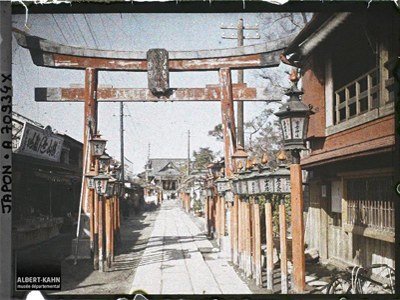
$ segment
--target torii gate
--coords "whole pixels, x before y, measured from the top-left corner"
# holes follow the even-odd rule
[[[98,102],[105,102],[126,101],[130,102],[185,101],[221,101],[221,110],[223,129],[225,165],[225,175],[229,177],[233,171],[231,160],[231,155],[236,149],[236,137],[233,101],[267,101],[261,89],[250,88],[243,84],[232,84],[231,70],[238,69],[258,69],[278,66],[280,62],[280,55],[292,39],[288,37],[262,44],[223,49],[192,51],[172,51],[168,52],[163,49],[154,49],[147,52],[141,51],[117,51],[83,48],[63,45],[35,36],[29,35],[14,28],[14,34],[19,45],[29,50],[34,64],[38,66],[62,69],[76,69],[85,70],[85,83],[84,88],[35,88],[35,101],[50,101],[85,102],[84,117],[84,135],[83,154],[88,149],[87,136],[89,119],[93,121],[94,129],[97,130],[97,108]],[[99,88],[97,84],[98,71],[119,71],[148,72],[149,80],[149,89],[127,88]],[[191,71],[219,71],[219,85],[211,85],[201,88],[169,88],[168,80],[170,71],[174,72]],[[93,221],[93,210],[90,204],[87,210],[87,203],[84,203],[85,212],[91,215],[91,226]],[[224,221],[225,209],[222,205],[219,210]],[[238,218],[237,213],[234,217],[237,223]],[[85,194],[90,194],[86,190],[84,186]]]

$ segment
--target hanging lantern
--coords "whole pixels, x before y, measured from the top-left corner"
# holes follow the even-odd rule
[[[88,189],[93,190],[95,189],[94,178],[97,175],[96,172],[92,171],[88,172],[90,173],[85,174],[86,182],[87,180],[87,185]]]
[[[279,121],[281,125],[284,147],[287,150],[306,150],[305,143],[307,133],[309,116],[313,113],[310,107],[308,106],[300,100],[300,96],[304,93],[297,88],[298,77],[297,76],[297,71],[293,68],[290,78],[292,82],[292,86],[285,94],[290,97],[286,103],[282,105],[278,112],[274,114],[279,117]]]
[[[107,185],[109,178],[109,176],[108,175],[100,174],[99,175],[94,177],[95,189],[97,194],[101,196],[102,196],[106,193],[107,189]]]
[[[96,134],[93,138],[89,140],[91,147],[91,154],[96,157],[99,157],[104,154],[105,149],[107,140],[103,139],[101,139],[101,135],[100,134]]]
[[[107,182],[106,195],[107,197],[111,197],[115,195],[116,187],[117,183],[117,179],[116,179],[113,177],[109,177],[108,184]]]
[[[103,173],[107,173],[110,165],[111,159],[111,158],[108,154],[104,153],[104,154],[100,156],[98,160],[99,162],[99,171]]]

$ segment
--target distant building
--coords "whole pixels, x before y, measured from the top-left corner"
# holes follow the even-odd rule
[[[54,133],[49,126],[45,127],[40,124],[21,115],[13,112],[12,127],[13,154],[12,158],[13,170],[13,199],[16,203],[13,207],[13,241],[14,249],[37,243],[50,238],[58,234],[61,227],[72,229],[78,213],[82,176],[82,143],[66,135]]]
[[[148,184],[158,187],[161,191],[163,195],[164,199],[177,197],[177,190],[182,179],[186,175],[187,165],[187,159],[167,158],[151,158],[146,165],[145,177]]]
[[[321,260],[344,264],[370,265],[376,263],[386,263],[394,267],[395,255],[395,221],[394,186],[397,181],[398,151],[395,146],[395,121],[394,108],[397,87],[394,78],[394,72],[399,52],[399,20],[397,12],[391,10],[378,12],[373,10],[365,13],[318,13],[313,18],[288,47],[284,54],[296,65],[301,67],[304,103],[312,105],[316,113],[310,117],[308,136],[310,152],[301,159],[303,169],[308,171],[309,203],[306,227],[306,242],[309,248],[318,249]]]

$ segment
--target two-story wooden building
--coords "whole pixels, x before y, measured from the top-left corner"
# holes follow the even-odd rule
[[[394,186],[397,181],[398,157],[395,133],[395,103],[397,95],[394,71],[399,55],[399,14],[393,9],[376,11],[372,9],[362,12],[318,13],[297,36],[283,53],[284,61],[301,68],[303,95],[302,101],[313,106],[315,114],[310,117],[308,135],[309,151],[301,160],[302,168],[308,172],[309,197],[310,201],[306,221],[306,243],[309,248],[318,249],[322,261],[348,264],[367,265],[374,263],[386,263],[394,267],[395,253],[395,199]]]

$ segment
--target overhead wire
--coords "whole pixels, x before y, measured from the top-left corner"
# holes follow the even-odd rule
[[[65,14],[66,23],[69,30],[70,31],[73,38],[75,42],[75,45],[79,45],[79,41],[78,41],[76,33],[73,29],[69,19],[70,15],[68,13],[66,16]]]
[[[64,34],[64,33],[59,24],[57,20],[54,16],[54,14],[51,14],[52,17],[56,24],[56,25],[64,39],[67,44],[68,42],[68,40]]]
[[[82,37],[86,46],[89,47],[89,43],[87,41],[83,32],[82,31],[80,26],[78,25],[78,29],[81,34]],[[78,21],[76,17],[74,13],[73,15],[72,15],[75,21],[75,24],[79,24],[78,23]]]
[[[90,25],[87,17],[85,13],[84,14],[83,13],[84,19],[89,29],[90,34],[94,42],[95,47],[98,48],[99,48],[99,46],[92,30],[92,29],[91,25]]]

